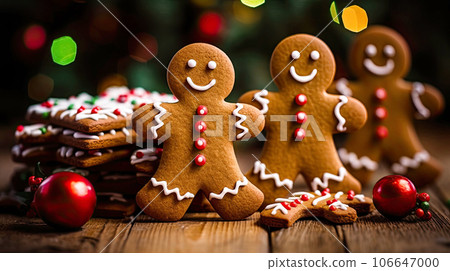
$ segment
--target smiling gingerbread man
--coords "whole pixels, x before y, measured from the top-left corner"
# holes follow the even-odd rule
[[[434,87],[417,82],[408,82],[403,79],[410,67],[410,53],[407,43],[398,33],[386,27],[378,26],[372,26],[361,33],[357,36],[350,51],[349,64],[353,73],[359,80],[350,82],[343,78],[338,80],[330,89],[345,95],[355,97],[365,105],[369,113],[368,120],[365,126],[360,130],[350,135],[344,148],[339,149],[339,155],[350,171],[363,183],[369,182],[372,174],[378,167],[378,163],[383,157],[387,160],[393,173],[407,176],[419,187],[436,180],[441,171],[440,165],[422,146],[415,131],[413,124],[413,118],[424,119],[437,115],[443,110],[444,105],[442,96]]]
[[[347,191],[351,189],[357,192],[361,190],[360,183],[354,177],[347,172],[338,157],[332,136],[333,133],[351,132],[362,127],[366,119],[366,111],[363,105],[355,99],[344,96],[327,94],[326,90],[332,82],[335,72],[335,61],[332,53],[325,43],[319,39],[305,34],[299,34],[287,38],[279,43],[272,54],[271,63],[271,72],[273,80],[279,88],[279,92],[269,92],[265,90],[248,92],[240,98],[240,102],[248,103],[260,108],[261,112],[266,115],[266,140],[260,159],[256,161],[252,170],[246,174],[247,178],[265,193],[264,206],[274,202],[276,198],[284,197],[292,187],[296,177],[300,172],[313,190],[323,190],[327,188],[333,191]]]
[[[181,219],[195,196],[199,192],[204,194],[221,217],[228,220],[242,219],[257,211],[263,200],[263,195],[242,173],[234,155],[233,142],[230,138],[239,139],[255,136],[254,131],[259,134],[264,125],[264,116],[255,108],[248,105],[229,103],[224,101],[234,86],[234,70],[231,62],[224,52],[211,45],[198,43],[186,46],[177,52],[169,64],[167,78],[169,87],[179,101],[175,103],[156,103],[143,106],[133,114],[133,124],[139,136],[152,139],[167,137],[159,166],[155,174],[146,185],[137,195],[137,203],[149,216],[162,221],[175,221]],[[248,120],[255,126],[247,125]]]

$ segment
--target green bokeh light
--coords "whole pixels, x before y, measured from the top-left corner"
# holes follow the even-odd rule
[[[249,7],[255,8],[265,3],[265,0],[241,0],[241,2],[245,5]]]
[[[53,61],[58,64],[63,66],[67,65],[71,63],[75,60],[76,56],[77,49],[77,45],[73,39],[68,36],[64,36],[54,40],[51,47],[51,53]]]

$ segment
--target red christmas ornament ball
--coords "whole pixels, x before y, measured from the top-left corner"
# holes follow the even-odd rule
[[[72,229],[81,227],[90,219],[94,211],[96,204],[96,194],[92,185],[87,179],[80,175],[72,172],[59,172],[50,176],[42,182],[35,194],[33,203],[39,216],[49,225],[58,228]]]
[[[382,178],[376,183],[373,189],[373,201],[376,208],[383,216],[390,218],[401,218],[406,216],[411,213],[416,204],[416,190],[412,182],[404,176],[396,175],[390,175]]]

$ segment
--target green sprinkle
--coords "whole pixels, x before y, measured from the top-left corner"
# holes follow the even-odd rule
[[[112,98],[111,97],[111,101],[114,101],[116,99]]]
[[[55,106],[58,105],[58,100],[56,99],[55,98],[54,103]]]
[[[131,103],[133,105],[135,105],[137,103],[136,100],[132,100]]]
[[[72,110],[74,108],[74,104],[70,104],[67,109],[70,110]]]
[[[50,114],[48,113],[50,112],[46,112],[42,113],[42,115],[43,118],[48,118]]]
[[[47,131],[48,130],[44,127],[42,127],[38,129],[43,133],[41,134],[45,134]]]

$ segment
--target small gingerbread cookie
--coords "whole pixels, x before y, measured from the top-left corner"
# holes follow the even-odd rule
[[[25,125],[20,125],[16,128],[15,135],[16,142],[24,144],[40,144],[53,143],[57,142],[58,136],[61,132],[63,128],[55,127],[51,125],[39,123],[39,124],[28,125],[24,126]]]
[[[128,147],[111,148],[92,150],[83,150],[68,146],[61,146],[56,153],[56,157],[57,161],[71,165],[77,167],[85,168],[107,163],[127,157],[130,155],[132,150]]]
[[[29,145],[19,144],[13,146],[11,152],[13,161],[20,163],[30,164],[32,165],[38,162],[51,162],[56,161],[56,153],[58,146],[54,144],[47,144]]]
[[[234,153],[233,140],[259,135],[264,123],[263,117],[256,108],[248,105],[229,103],[224,101],[231,91],[234,83],[234,70],[230,59],[219,49],[209,44],[197,43],[186,46],[176,53],[168,66],[168,86],[180,102],[170,104],[158,102],[144,106],[135,111],[132,118],[137,138],[154,140],[166,137],[160,163],[155,174],[137,195],[137,204],[150,216],[161,221],[175,221],[181,219],[187,210],[196,194],[201,191],[205,194],[217,213],[223,218],[229,220],[243,219],[257,211],[263,200],[263,195],[241,172]],[[249,127],[257,122],[257,127]]]
[[[413,125],[413,118],[426,119],[437,115],[443,110],[444,102],[441,94],[432,86],[416,82],[408,82],[403,79],[410,67],[410,52],[406,41],[394,30],[381,26],[372,26],[357,35],[349,53],[349,64],[353,74],[357,77],[357,81],[349,82],[344,78],[340,79],[330,88],[330,92],[338,92],[347,96],[353,96],[362,102],[369,112],[367,124],[360,130],[350,135],[344,148],[339,150],[340,157],[349,170],[363,183],[368,183],[372,174],[378,167],[379,161],[384,157],[391,166],[391,171],[396,174],[404,175],[411,179],[418,188],[436,180],[441,171],[441,165],[424,148],[420,142]]]
[[[62,144],[72,146],[77,148],[89,150],[94,149],[98,149],[115,147],[119,146],[128,145],[135,141],[135,134],[133,130],[125,128],[116,130],[112,130],[93,134],[88,134],[81,132],[76,131],[69,129],[64,129],[60,135],[59,134],[58,141]]]
[[[162,154],[163,150],[162,148],[156,148],[150,147],[152,148],[143,149],[139,149],[133,152],[133,153],[130,158],[130,164],[135,167],[138,172],[149,173],[153,174],[156,170],[159,164],[160,158]]]
[[[267,205],[264,211],[261,212],[261,223],[273,227],[291,227],[295,221],[302,218],[313,217],[323,218],[333,223],[339,224],[352,223],[357,219],[358,215],[369,214],[374,208],[372,199],[361,194],[356,194],[352,189],[346,193],[342,192],[330,193],[328,188],[324,190],[312,192],[296,192],[291,194],[294,196],[287,198],[279,198],[275,200],[275,203]]]
[[[280,92],[269,92],[265,90],[248,92],[240,98],[240,102],[248,103],[257,107],[266,117],[266,141],[260,159],[255,162],[253,168],[245,176],[264,192],[265,198],[263,207],[272,202],[277,198],[286,196],[298,174],[301,173],[309,186],[313,190],[329,188],[333,191],[348,190],[361,191],[360,183],[350,174],[346,170],[339,159],[334,143],[332,135],[336,133],[352,132],[362,127],[366,120],[367,114],[363,105],[355,99],[340,95],[332,95],[325,92],[332,81],[335,73],[335,61],[332,53],[326,44],[316,37],[305,34],[299,34],[288,37],[278,44],[273,53],[270,66],[272,76]]]

